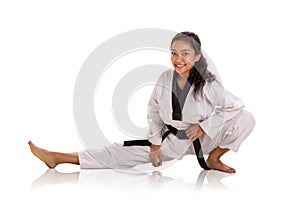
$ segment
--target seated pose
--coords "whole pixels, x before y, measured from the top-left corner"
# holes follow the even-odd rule
[[[50,168],[55,168],[58,164],[65,163],[79,164],[82,169],[91,168],[126,168],[145,163],[151,162],[155,167],[161,165],[163,161],[175,159],[181,159],[185,155],[195,154],[200,165],[205,169],[214,169],[229,173],[236,173],[235,169],[221,162],[220,157],[230,150],[237,152],[241,144],[253,129],[255,125],[255,121],[251,113],[245,110],[242,101],[229,92],[225,90],[215,76],[208,71],[206,60],[202,54],[201,49],[201,43],[199,38],[195,33],[189,32],[182,32],[175,35],[171,42],[171,61],[174,68],[162,73],[155,86],[148,105],[148,119],[150,128],[147,139],[143,140],[138,140],[126,141],[122,143],[116,143],[102,149],[88,149],[80,152],[70,153],[65,153],[50,151],[37,147],[30,141],[28,142],[32,153],[42,161]],[[205,162],[203,154],[208,156]]]

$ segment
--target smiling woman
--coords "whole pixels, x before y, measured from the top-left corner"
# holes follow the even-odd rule
[[[171,60],[173,65],[178,73],[186,79],[190,76],[189,75],[190,70],[194,67],[195,62],[199,61],[199,60],[201,56],[200,52],[197,54],[195,54],[195,52],[186,42],[181,40],[178,40],[173,42],[171,52]]]
[[[199,88],[201,92],[206,80],[211,82],[216,78],[207,70],[207,64],[206,59],[202,56],[201,49],[201,43],[199,37],[195,34],[191,32],[183,32],[178,34],[172,39],[171,46],[171,60],[174,67],[177,72],[182,76],[179,77],[183,77],[186,81],[190,75],[190,73],[194,80],[194,84],[195,88],[194,87],[195,94]]]
[[[243,110],[244,106],[242,101],[224,89],[215,77],[207,69],[207,64],[205,59],[201,52],[201,43],[199,38],[195,33],[189,32],[182,32],[175,35],[171,43],[171,61],[175,70],[171,69],[161,74],[153,91],[148,104],[148,120],[150,128],[147,139],[143,140],[134,140],[112,145],[103,149],[89,149],[81,152],[65,153],[49,151],[36,146],[30,141],[29,143],[32,153],[44,162],[49,168],[53,168],[62,163],[80,164],[80,168],[119,168],[132,167],[136,165],[150,162],[155,166],[160,166],[164,160],[181,159],[184,155],[195,154],[201,167],[205,169],[214,169],[230,173],[236,173],[235,169],[226,165],[220,161],[220,157],[230,150],[237,151],[243,141],[251,132],[255,124],[255,120],[250,112]],[[203,154],[208,155],[207,161],[204,160]]]

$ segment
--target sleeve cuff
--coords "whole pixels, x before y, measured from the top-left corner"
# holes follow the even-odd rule
[[[211,120],[213,119],[209,118],[199,123],[200,126],[205,133],[206,134],[212,139],[213,138],[217,135],[211,132],[213,131],[209,131],[211,126]]]
[[[157,135],[149,136],[148,135],[148,139],[151,144],[157,145],[161,145],[161,137],[157,136],[160,134],[155,134]]]

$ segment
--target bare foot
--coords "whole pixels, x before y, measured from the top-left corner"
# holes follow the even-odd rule
[[[48,151],[44,149],[40,148],[36,146],[30,141],[28,143],[30,147],[32,153],[42,161],[50,168],[54,168],[58,165],[57,164],[55,157],[55,153],[53,152]]]
[[[206,162],[206,163],[208,166],[209,167],[212,169],[213,169],[229,173],[236,173],[236,170],[233,168],[228,166],[223,163],[218,159],[212,160],[214,159],[210,159],[208,158]]]

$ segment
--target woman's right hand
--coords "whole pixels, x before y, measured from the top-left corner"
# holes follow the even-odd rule
[[[151,147],[151,157],[150,155],[151,161],[153,166],[157,167],[161,165],[162,163],[162,154],[160,148],[160,146],[152,144]]]

